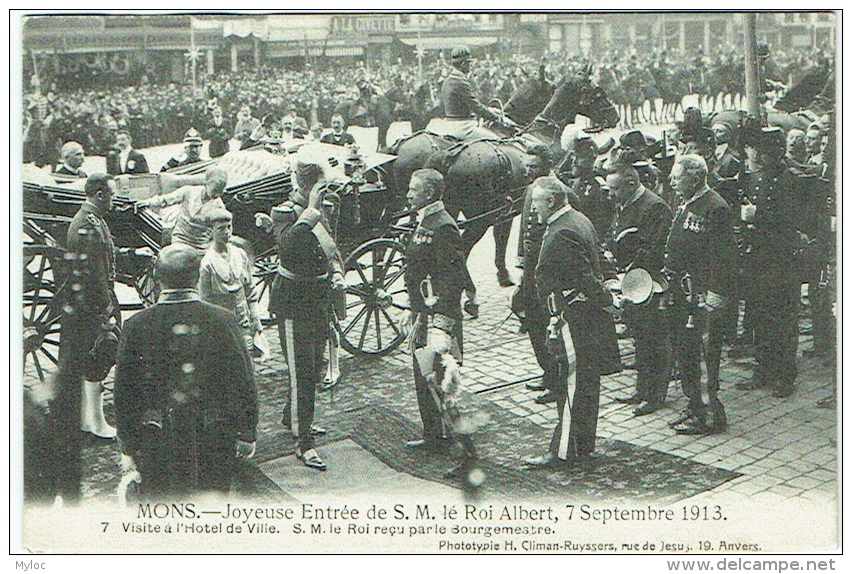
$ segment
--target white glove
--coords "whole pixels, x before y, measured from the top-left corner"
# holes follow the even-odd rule
[[[237,440],[236,445],[236,457],[248,460],[254,456],[256,448],[256,442],[246,442],[241,440]]]
[[[449,334],[442,330],[436,328],[432,328],[428,330],[427,339],[427,343],[437,354],[441,355],[450,351],[451,341]]]
[[[122,474],[127,474],[136,471],[137,467],[135,461],[132,456],[122,453],[120,456],[119,466]]]
[[[155,258],[155,253],[151,248],[147,246],[143,246],[134,250],[134,255],[141,257]]]
[[[706,308],[710,311],[716,311],[724,309],[727,305],[728,301],[728,298],[716,293],[711,291],[707,291],[705,296],[705,300]]]
[[[267,230],[271,229],[273,225],[273,221],[271,217],[264,213],[255,213],[255,226]]]

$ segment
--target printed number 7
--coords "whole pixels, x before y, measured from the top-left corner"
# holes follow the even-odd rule
[[[101,522],[101,524],[103,525],[103,529],[102,532],[106,532],[107,528],[109,524],[109,522]]]

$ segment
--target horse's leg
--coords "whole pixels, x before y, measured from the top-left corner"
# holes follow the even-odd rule
[[[512,224],[512,220],[498,223],[493,226],[493,232],[495,243],[495,257],[494,261],[497,269],[497,274],[498,282],[501,287],[506,287],[514,285],[505,264],[506,253]]]
[[[477,290],[470,273],[467,261],[473,248],[484,235],[489,226],[480,222],[481,220],[466,226],[461,238],[461,248],[465,256],[464,277],[465,275],[464,288],[467,298],[464,309],[475,318],[478,314]]]

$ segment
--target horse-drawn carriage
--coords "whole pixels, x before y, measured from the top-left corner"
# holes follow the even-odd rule
[[[399,323],[408,304],[404,287],[405,251],[402,236],[412,229],[406,227],[405,192],[411,172],[425,165],[435,151],[442,151],[448,192],[445,202],[453,215],[463,214],[464,242],[467,253],[488,228],[500,220],[510,220],[519,212],[522,191],[528,182],[522,158],[530,144],[538,142],[559,149],[563,128],[580,112],[596,124],[612,128],[619,117],[603,92],[589,80],[589,69],[554,86],[541,75],[520,88],[504,111],[520,127],[500,141],[461,142],[421,132],[399,143],[395,156],[373,152],[355,159],[346,148],[321,144],[305,146],[320,151],[334,168],[328,182],[341,198],[337,240],[345,259],[347,294],[346,314],[338,326],[342,346],[354,355],[384,355],[396,349],[405,338]],[[278,267],[273,237],[255,225],[255,213],[266,212],[286,199],[292,190],[290,171],[301,151],[293,149],[286,159],[262,150],[245,150],[159,174],[120,179],[113,209],[106,218],[118,247],[128,253],[117,260],[117,281],[136,289],[142,304],[152,304],[155,289],[151,257],[137,257],[135,248],[148,247],[157,252],[169,215],[145,209],[133,210],[133,201],[189,183],[202,183],[201,173],[214,164],[225,167],[230,179],[222,200],[233,214],[234,233],[247,240],[255,262],[255,278],[263,298]],[[56,363],[63,298],[69,289],[63,268],[64,246],[68,225],[85,198],[81,181],[63,186],[39,170],[24,173],[24,362],[30,360],[43,378],[45,361]],[[498,268],[505,265],[505,241],[502,242]]]
[[[355,172],[348,173],[348,152],[342,147],[317,145],[339,169],[333,171],[328,185],[341,196],[339,243],[346,260],[348,290],[346,318],[340,321],[341,343],[350,353],[382,355],[395,349],[404,339],[398,323],[406,306],[403,283],[404,249],[398,238],[405,228],[396,226],[402,207],[389,191],[387,169],[394,156],[370,153],[354,164]],[[254,273],[261,296],[265,295],[278,266],[273,237],[255,225],[255,212],[266,212],[286,199],[292,190],[290,174],[291,160],[256,149],[227,155],[217,161],[205,162],[163,174],[119,178],[113,210],[105,216],[120,253],[116,260],[116,281],[134,289],[140,301],[121,304],[124,311],[154,303],[153,258],[136,254],[141,246],[157,253],[170,216],[150,209],[133,210],[134,201],[187,184],[203,183],[202,172],[215,163],[229,171],[229,184],[222,199],[233,214],[235,234],[246,239],[255,261]],[[42,171],[25,169],[23,191],[23,329],[25,366],[29,362],[42,379],[51,363],[57,363],[60,320],[70,286],[64,261],[66,235],[71,220],[84,200],[83,181],[62,185]]]

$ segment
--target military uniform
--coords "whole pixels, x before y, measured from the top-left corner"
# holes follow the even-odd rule
[[[279,336],[288,365],[290,384],[288,407],[284,411],[282,422],[289,425],[302,453],[314,447],[311,427],[313,423],[316,387],[322,380],[323,353],[327,342],[331,294],[331,275],[329,271],[333,261],[340,258],[333,238],[320,222],[320,211],[305,208],[294,200],[272,210],[279,258],[278,272],[274,280],[270,295],[269,308],[278,318]]]
[[[801,204],[797,195],[799,181],[791,171],[780,166],[754,173],[751,189],[756,207],[753,223],[751,261],[751,278],[755,328],[757,370],[754,379],[759,386],[768,385],[785,396],[790,394],[797,376],[796,355],[798,343],[798,308],[801,280],[795,264],[794,255],[799,245],[798,229]]]
[[[498,119],[496,114],[479,102],[475,94],[471,83],[462,71],[453,68],[442,84],[440,97],[443,105],[444,115],[443,120],[433,120],[426,130],[449,134],[463,140],[486,138],[496,139],[495,134],[476,125],[476,120],[479,116],[492,121]]]
[[[724,408],[717,396],[719,388],[719,371],[724,323],[719,311],[708,313],[698,304],[706,293],[711,292],[729,298],[734,291],[735,279],[736,244],[730,223],[730,208],[721,196],[708,186],[679,206],[666,242],[665,266],[669,273],[670,288],[669,327],[674,353],[680,370],[683,389],[689,400],[689,418],[680,422],[685,424],[684,432],[698,434],[723,431],[726,425]],[[702,386],[701,362],[703,334],[708,334],[705,362],[708,374],[706,386]]]
[[[712,168],[708,176],[708,185],[718,193],[731,207],[730,213],[731,217],[730,223],[739,246],[742,233],[742,227],[740,219],[739,207],[746,179],[744,165],[726,143],[716,147]],[[743,269],[743,256],[738,256],[737,261],[737,272],[740,279],[736,285],[737,289],[732,295],[731,304],[722,313],[720,328],[724,327],[724,338],[730,341],[737,340],[737,325],[739,314],[739,301],[744,290],[744,286],[738,284],[749,280]]]
[[[71,273],[68,282],[70,289],[69,299],[63,309],[55,397],[50,407],[56,420],[58,451],[54,467],[58,483],[58,490],[66,502],[79,500],[81,475],[81,444],[80,440],[81,410],[81,389],[92,360],[90,353],[102,329],[112,316],[119,318],[118,303],[114,290],[115,274],[115,248],[110,230],[98,207],[86,200],[71,222],[67,237],[67,259],[70,263]]]
[[[721,195],[730,206],[734,206],[740,204],[740,195],[744,181],[745,175],[743,163],[732,152],[728,145],[718,146],[715,155],[715,162],[708,178],[708,185]]]
[[[549,447],[553,456],[563,461],[591,454],[595,446],[601,376],[622,370],[613,318],[604,309],[612,303],[612,297],[603,285],[604,279],[598,255],[599,243],[592,224],[583,214],[567,205],[549,216],[535,273],[538,294],[542,302],[554,297],[556,310],[562,319],[561,333],[565,351],[565,363],[556,388],[559,419]],[[581,299],[572,303],[575,294],[582,294]]]
[[[834,187],[827,164],[823,162],[821,157],[815,156],[810,161],[819,167],[819,176],[812,178],[805,192],[808,205],[805,213],[808,218],[804,231],[813,243],[802,259],[809,260],[806,270],[806,280],[808,284],[808,298],[812,323],[813,339],[812,352],[818,355],[831,355],[835,352],[836,321],[832,311],[834,286],[832,285],[831,268],[836,264],[835,239],[832,227],[832,219],[835,215],[834,200]]]
[[[457,224],[446,211],[441,200],[428,205],[421,210],[422,217],[411,237],[406,250],[407,267],[405,273],[405,284],[411,303],[411,311],[415,316],[414,349],[426,347],[428,329],[435,328],[445,331],[453,341],[452,348],[460,361],[462,350],[462,319],[461,296],[467,276],[466,261],[461,245],[461,237]],[[435,383],[428,383],[415,357],[413,363],[416,394],[424,430],[422,439],[433,445],[439,444],[445,434],[439,397],[435,393],[437,388]],[[427,301],[424,296],[425,285],[430,285],[436,301]],[[434,378],[439,382],[442,375],[439,367]]]
[[[672,212],[660,197],[641,185],[631,200],[617,208],[608,243],[619,268],[624,269],[628,267],[645,269],[654,276],[663,268],[666,237],[671,226]],[[635,347],[637,376],[636,389],[637,398],[647,402],[652,408],[662,406],[665,401],[669,380],[667,332],[659,305],[659,295],[653,295],[650,301],[640,306],[628,305],[625,310],[625,319],[632,329]],[[628,233],[618,242],[613,241],[623,232],[632,228],[638,229],[635,233]]]

